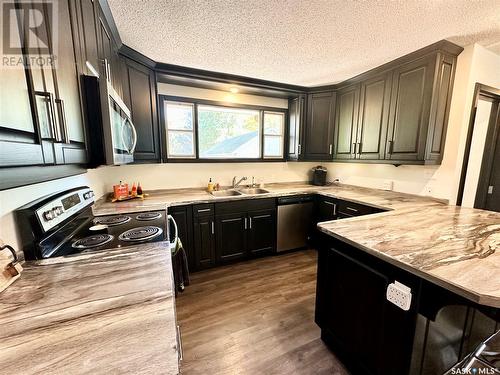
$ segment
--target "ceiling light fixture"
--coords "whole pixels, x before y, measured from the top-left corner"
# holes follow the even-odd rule
[[[231,93],[235,94],[239,92],[239,89],[235,87],[231,87],[230,90]]]

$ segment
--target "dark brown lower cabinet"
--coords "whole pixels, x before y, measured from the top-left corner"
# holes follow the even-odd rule
[[[273,253],[276,248],[276,210],[270,209],[272,210],[253,211],[248,213],[248,218],[247,247],[249,255],[257,256],[269,254]]]
[[[388,285],[397,280],[410,287],[414,296],[418,296],[419,282],[417,278],[370,256],[347,244],[325,237],[319,249],[315,321],[322,328],[322,338],[334,351],[353,373],[367,375],[399,375],[408,374],[412,353],[412,348],[415,326],[417,302],[413,300],[409,311],[405,311],[386,300],[386,290]]]
[[[216,217],[216,260],[218,264],[245,258],[246,256],[246,242],[248,223],[248,219],[246,213],[227,214]]]
[[[331,198],[324,197],[318,196],[316,202],[316,214],[315,216],[316,222],[328,221],[337,219],[338,204],[338,200]]]
[[[193,228],[194,247],[195,255],[195,269],[200,270],[214,266],[216,262],[215,255],[215,224],[213,215],[207,215],[205,216],[199,216],[194,219]]]

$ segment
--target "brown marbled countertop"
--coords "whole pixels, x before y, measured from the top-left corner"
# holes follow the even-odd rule
[[[339,198],[387,209],[387,212],[317,224],[320,230],[332,236],[350,243],[378,257],[471,300],[477,303],[500,308],[500,213],[448,205],[441,200],[395,192],[344,185],[318,187],[303,183],[279,183],[264,186],[270,193],[256,196],[214,197],[202,189],[153,190],[145,201],[134,201],[111,203],[102,198],[94,205],[94,214],[100,215],[137,212],[163,208],[176,205],[246,199],[254,199],[312,193]]]
[[[0,295],[0,373],[19,374],[106,374],[124,373],[139,374],[175,374],[179,373],[175,315],[170,252],[163,241],[117,249],[82,253],[78,255],[25,263],[22,277]]]

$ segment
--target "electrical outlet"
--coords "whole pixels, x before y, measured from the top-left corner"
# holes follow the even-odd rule
[[[393,282],[387,287],[386,296],[388,301],[389,301],[403,310],[406,311],[410,310],[412,296],[411,289],[403,284],[397,281]]]
[[[394,187],[394,182],[391,180],[384,180],[383,183],[383,189],[385,190],[392,191]]]

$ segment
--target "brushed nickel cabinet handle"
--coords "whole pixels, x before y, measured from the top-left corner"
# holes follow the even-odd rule
[[[394,142],[395,141],[392,140],[388,141],[389,145],[389,148],[388,153],[391,154],[393,153],[393,146]]]
[[[60,122],[59,126],[61,131],[61,136],[62,134],[61,141],[64,143],[68,144],[69,142],[69,137],[67,128],[67,124],[65,112],[64,100],[62,99],[55,99],[55,103],[59,105],[59,111],[58,111]]]
[[[183,361],[183,353],[182,340],[180,326],[178,325],[176,326],[177,332],[178,341],[179,359],[181,361]]]
[[[207,212],[211,211],[211,209],[209,208],[205,209],[198,209],[197,211],[198,213]]]
[[[329,146],[329,154],[331,155],[333,151],[333,146],[331,143]]]
[[[358,210],[347,206],[346,209],[354,212],[358,212]]]
[[[214,223],[212,220],[211,224],[211,228],[212,234],[215,234],[214,227]]]
[[[249,217],[249,229],[252,229],[252,217]]]

